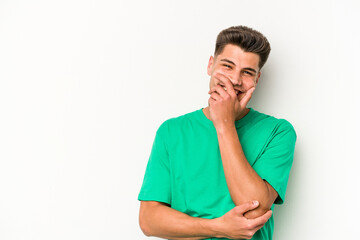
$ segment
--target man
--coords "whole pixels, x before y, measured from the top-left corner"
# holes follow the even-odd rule
[[[226,29],[219,33],[216,43],[214,57],[210,57],[207,70],[210,80],[209,98],[207,107],[164,122],[157,131],[141,190],[138,198],[141,202],[140,211],[140,226],[145,235],[171,239],[272,239],[274,224],[272,214],[274,203],[282,204],[284,200],[288,177],[292,165],[296,134],[291,124],[285,120],[272,117],[246,107],[256,87],[261,74],[260,70],[265,63],[270,52],[270,46],[267,39],[260,33],[243,25]]]

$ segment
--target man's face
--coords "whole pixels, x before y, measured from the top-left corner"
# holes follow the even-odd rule
[[[259,78],[261,74],[259,68],[259,64],[260,58],[257,54],[248,52],[244,52],[240,47],[231,44],[227,44],[221,53],[214,57],[211,56],[209,60],[207,72],[210,77],[210,83],[209,85],[210,89],[216,85],[220,85],[224,87],[225,85],[221,80],[224,76],[228,78],[232,83],[239,100],[240,101],[241,99],[249,89],[256,86]]]

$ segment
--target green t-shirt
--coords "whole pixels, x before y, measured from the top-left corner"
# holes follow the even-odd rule
[[[216,131],[212,121],[207,118],[201,108],[199,110],[165,121],[157,131],[148,163],[143,183],[138,198],[142,201],[155,201],[167,203],[172,208],[192,216],[211,219],[223,216],[227,212],[235,207],[230,195],[225,178]],[[277,192],[279,196],[275,201],[276,204],[282,204],[284,200],[289,174],[293,160],[294,149],[296,138],[296,134],[291,124],[283,119],[277,119],[273,117],[256,111],[250,108],[248,114],[241,119],[235,122],[237,133],[247,160],[260,177],[268,182]],[[255,233],[252,239],[268,240],[272,238],[274,223],[273,216],[263,227]]]

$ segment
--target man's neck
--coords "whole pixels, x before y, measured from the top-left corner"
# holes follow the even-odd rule
[[[245,116],[247,115],[250,110],[251,109],[247,108],[235,119],[235,121],[239,120]],[[203,112],[206,117],[210,120],[212,120],[210,114],[209,110],[209,106],[206,106],[208,107],[202,109]]]

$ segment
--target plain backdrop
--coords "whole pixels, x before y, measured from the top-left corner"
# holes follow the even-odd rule
[[[112,1],[104,0],[20,1],[0,0],[0,240],[125,239],[145,239],[138,225],[139,203],[137,199],[156,130],[163,121],[207,106],[209,78],[206,73],[208,60],[214,49],[216,36],[222,29],[235,25],[247,25],[262,32],[270,40],[272,51],[250,104],[256,110],[290,121],[297,131],[298,139],[285,204],[274,208],[275,225],[274,240],[300,239],[355,239],[358,233],[359,215],[359,190],[358,183],[360,135],[359,122],[360,85],[359,62],[359,1],[309,1],[256,1]]]

